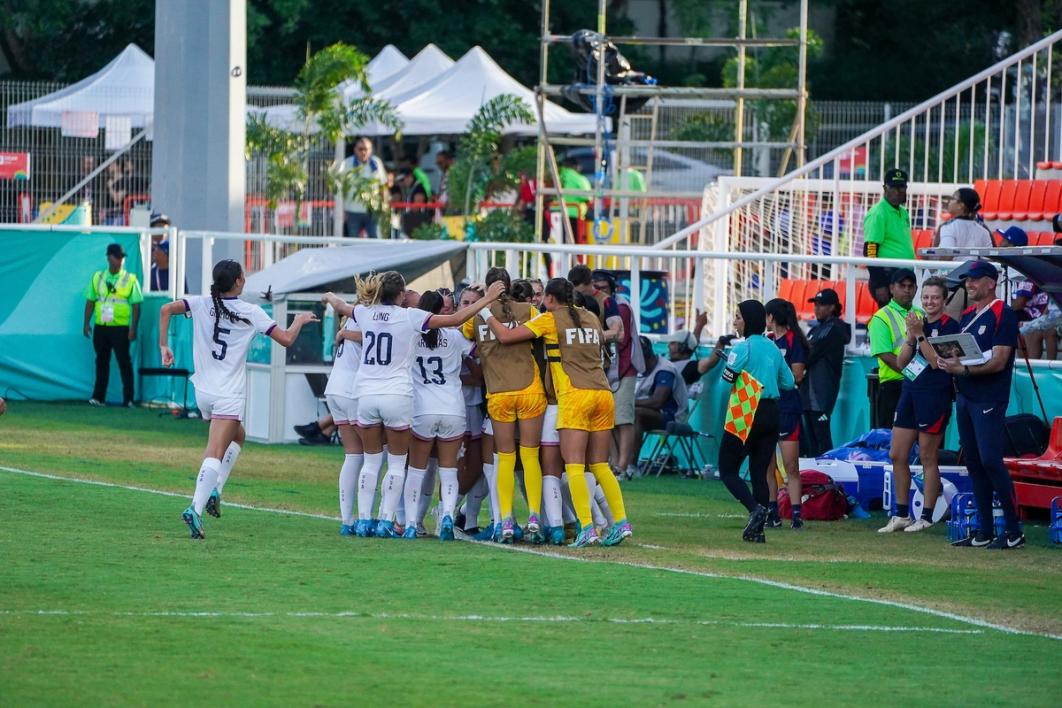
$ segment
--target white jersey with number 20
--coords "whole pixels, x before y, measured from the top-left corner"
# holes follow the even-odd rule
[[[196,390],[222,398],[246,397],[246,357],[251,343],[257,333],[268,335],[277,324],[260,306],[244,302],[235,297],[223,299],[226,309],[250,322],[233,322],[222,316],[215,332],[215,312],[212,298],[208,296],[189,296],[184,299],[187,311],[193,321],[193,355],[195,371],[191,378]]]
[[[414,348],[414,341],[423,331],[431,313],[419,309],[385,305],[368,306],[358,305],[354,309],[353,316],[363,335],[361,363],[356,374],[355,386],[359,400],[371,395],[383,395],[414,396],[410,369]]]

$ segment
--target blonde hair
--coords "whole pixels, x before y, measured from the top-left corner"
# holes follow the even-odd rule
[[[396,301],[405,289],[405,280],[398,271],[387,271],[381,274],[371,273],[364,277],[355,276],[354,283],[359,303],[366,306],[372,306],[380,304],[402,304]]]

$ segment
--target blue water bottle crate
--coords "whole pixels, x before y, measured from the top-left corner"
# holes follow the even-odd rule
[[[1051,517],[1049,531],[1050,541],[1055,544],[1062,544],[1062,495],[1053,499],[1051,505]]]
[[[975,533],[979,526],[975,501],[972,493],[961,493],[955,495],[952,500],[949,520],[947,524],[949,541],[953,542],[961,540]]]

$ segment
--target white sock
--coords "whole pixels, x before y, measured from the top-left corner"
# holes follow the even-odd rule
[[[221,463],[216,484],[219,494],[223,492],[224,486],[236,462],[241,451],[241,446],[235,442],[229,444],[225,453],[221,459]]]
[[[371,520],[375,501],[377,483],[383,460],[383,453],[364,453],[364,463],[359,477],[358,492],[358,519],[363,520]]]
[[[565,525],[578,522],[578,518],[574,511],[567,480],[567,473],[562,473],[562,510],[562,518]]]
[[[405,517],[407,521],[411,526],[415,526],[417,522],[417,518],[419,502],[422,495],[422,488],[426,471],[423,469],[409,467],[406,472],[404,487],[404,503]],[[385,477],[385,486],[387,481]]]
[[[494,459],[494,463],[488,465],[484,464],[484,475],[486,479],[490,493],[490,501],[492,521],[495,525],[501,523],[500,504],[499,496],[497,486],[497,457],[495,454]]]
[[[481,476],[469,491],[466,497],[464,505],[465,524],[464,527],[466,530],[478,527],[478,519],[483,501],[489,496],[489,488],[485,476]]]
[[[585,471],[584,475],[590,495],[590,503],[594,526],[600,527],[608,525],[607,519],[597,502],[596,495],[597,484],[596,479],[593,474]]]
[[[598,485],[592,489],[593,491],[593,498],[607,522],[609,526],[613,525],[615,521],[602,488]]]
[[[222,462],[217,458],[205,458],[201,465],[192,502],[192,506],[197,514],[202,514],[206,503],[216,485],[219,469]]]
[[[545,517],[546,525],[553,527],[562,526],[563,522],[562,512],[563,500],[561,488],[561,479],[550,475],[543,475],[543,498],[542,507]]]
[[[450,516],[452,520],[454,515],[458,494],[458,476],[456,468],[443,468],[439,467],[439,474],[441,484],[440,495],[442,507],[442,516]]]
[[[416,524],[422,524],[430,506],[434,495],[438,468],[438,461],[434,458],[430,458],[423,480],[417,509]]]
[[[354,506],[360,471],[364,461],[364,455],[360,453],[346,454],[340,471],[339,482],[339,499],[342,524],[350,526],[354,523]]]
[[[379,518],[383,520],[394,520],[396,511],[403,497],[406,461],[406,455],[387,454],[387,471],[382,484],[380,511]]]

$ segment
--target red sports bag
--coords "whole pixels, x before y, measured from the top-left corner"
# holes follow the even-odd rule
[[[815,470],[800,471],[803,492],[801,506],[801,517],[805,520],[817,520],[830,521],[842,519],[850,511],[845,492],[830,476]],[[778,511],[781,517],[788,519],[792,517],[790,500],[786,487],[780,485],[778,496]]]

